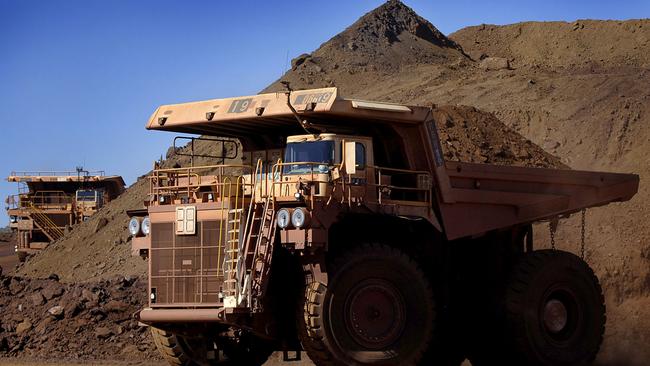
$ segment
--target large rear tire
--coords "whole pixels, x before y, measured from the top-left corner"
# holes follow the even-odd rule
[[[471,362],[478,366],[495,364],[508,365],[552,366],[579,366],[590,365],[594,360],[602,343],[606,320],[604,300],[601,287],[594,273],[582,259],[571,253],[554,250],[540,250],[525,255],[515,267],[506,292],[504,338],[500,346],[494,347],[490,353],[480,355]]]
[[[309,357],[318,365],[416,365],[422,360],[434,337],[435,307],[431,287],[426,277],[415,262],[399,250],[383,245],[365,245],[348,252],[337,261],[328,287],[315,280],[307,285],[301,313],[298,318],[301,342]]]

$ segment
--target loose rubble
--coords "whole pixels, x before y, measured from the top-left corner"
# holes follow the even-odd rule
[[[93,283],[75,284],[61,283],[56,280],[57,275],[47,279],[32,279],[13,276],[0,277],[0,357],[43,358],[46,354],[48,359],[67,360],[155,360],[159,357],[146,327],[139,326],[133,315],[137,310],[141,309],[146,299],[146,282],[136,277],[127,277],[119,276]]]

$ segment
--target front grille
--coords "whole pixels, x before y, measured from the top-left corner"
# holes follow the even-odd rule
[[[151,228],[150,272],[151,284],[151,290],[156,292],[156,298],[152,305],[187,304],[215,304],[219,302],[218,296],[223,282],[223,272],[221,266],[223,259],[223,246],[225,242],[225,236],[221,235],[220,242],[220,229],[225,234],[227,221],[223,221],[224,227],[220,227],[222,221],[198,221],[196,235],[175,235],[174,223],[152,223]]]

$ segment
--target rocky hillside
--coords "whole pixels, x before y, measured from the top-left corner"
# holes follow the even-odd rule
[[[612,21],[579,20],[574,22],[524,22],[505,26],[483,25],[468,27],[451,34],[450,38],[459,43],[465,51],[475,60],[480,60],[488,56],[508,58],[514,68],[523,67],[554,69],[589,68],[608,68],[629,66],[633,67],[650,68],[650,23],[646,20]]]
[[[374,88],[374,81],[388,78],[403,69],[422,64],[433,65],[442,69],[467,62],[468,58],[457,44],[445,36],[429,22],[421,17],[397,0],[391,0],[366,15],[311,53],[305,53],[292,60],[292,69],[281,78],[303,88],[322,86],[338,86],[346,96],[359,90]],[[265,89],[265,91],[280,90],[279,80]]]
[[[0,276],[0,307],[2,314],[0,325],[0,355],[66,360],[95,360],[99,358],[109,358],[115,360],[141,360],[160,359],[146,328],[139,326],[137,321],[132,318],[131,314],[141,308],[146,300],[146,281],[139,280],[135,277],[117,277],[91,284],[80,284],[60,283],[54,274],[46,279],[31,279],[16,277],[4,277]]]

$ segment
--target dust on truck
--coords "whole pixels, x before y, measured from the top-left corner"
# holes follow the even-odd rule
[[[124,191],[125,184],[121,176],[106,176],[103,171],[87,171],[80,167],[75,171],[32,171],[12,172],[6,180],[18,184],[18,194],[9,196],[6,200],[11,229],[17,233],[16,253],[21,261],[34,252],[44,249],[49,243],[62,237],[66,229],[81,221],[85,221],[104,205],[118,196]]]
[[[463,163],[444,161],[434,117],[431,108],[341,98],[334,87],[160,106],[148,121],[147,129],[236,138],[243,149],[232,163],[153,170],[148,208],[131,219],[130,229],[140,246],[146,242],[149,267],[149,304],[136,315],[150,327],[161,354],[173,365],[263,364],[273,351],[283,351],[285,360],[299,359],[303,349],[316,365],[459,365],[467,357],[475,365],[582,365],[593,361],[600,347],[605,324],[605,310],[600,283],[582,257],[559,249],[535,250],[532,223],[543,221],[555,222],[563,217],[612,202],[629,200],[638,190],[638,175]]]

